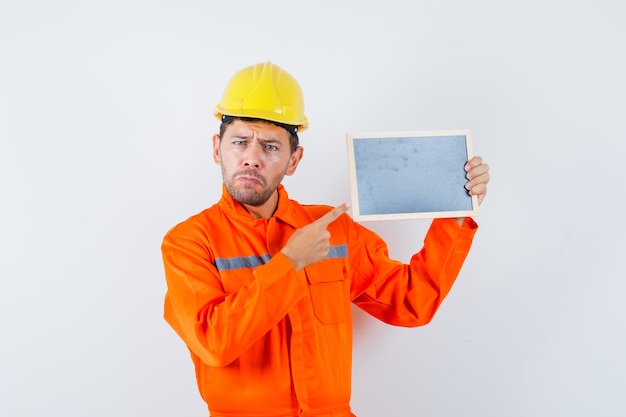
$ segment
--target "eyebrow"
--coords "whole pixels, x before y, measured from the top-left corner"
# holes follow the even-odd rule
[[[234,133],[229,135],[233,138],[242,139],[247,139],[251,137],[252,135],[240,133]]]
[[[271,138],[262,138],[257,136],[259,142],[263,143],[264,144],[282,144],[282,142],[278,139],[270,137]],[[235,133],[231,135],[231,138],[236,139],[249,139],[253,136],[248,134],[242,133]]]
[[[264,144],[272,143],[271,144],[275,143],[279,144],[283,143],[279,140],[274,138],[263,139],[265,138],[259,138],[258,141]]]

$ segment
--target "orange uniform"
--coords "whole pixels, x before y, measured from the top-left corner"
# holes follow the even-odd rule
[[[332,207],[317,205],[302,205],[290,199],[281,184],[277,209],[271,219],[255,219],[225,191],[218,203],[174,227],[164,238],[162,249],[168,290],[165,299],[165,318],[190,349],[195,368],[199,390],[213,417],[226,416],[314,416],[327,417],[350,416],[352,340],[351,302],[386,323],[402,326],[419,326],[429,322],[451,287],[469,250],[477,225],[469,217],[462,228],[452,219],[434,219],[425,239],[424,248],[412,257],[409,265],[389,259],[386,244],[379,236],[343,215],[329,226],[331,247],[325,259],[298,272],[280,251],[294,231],[310,223],[329,211]]]

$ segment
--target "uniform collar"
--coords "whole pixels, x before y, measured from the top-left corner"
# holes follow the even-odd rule
[[[280,183],[277,189],[278,193],[278,205],[272,217],[274,219],[288,224],[297,228],[303,226],[302,221],[298,221],[298,217],[295,212],[294,205],[290,202],[288,194],[283,185]],[[223,183],[222,185],[222,197],[218,204],[229,216],[241,221],[261,221],[266,219],[256,219],[250,215],[241,203],[233,199]]]

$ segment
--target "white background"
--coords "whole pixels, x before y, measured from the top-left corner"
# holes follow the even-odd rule
[[[471,129],[475,152],[491,165],[490,191],[477,219],[481,227],[460,278],[432,323],[419,329],[391,328],[355,310],[353,409],[361,417],[388,416],[626,416],[626,389],[624,163],[626,158],[625,7],[621,0],[568,1],[416,0],[295,2],[291,1],[33,1],[1,0],[0,11],[0,416],[205,416],[187,350],[161,317],[165,287],[160,254],[161,238],[170,227],[218,200],[222,176],[210,157],[210,138],[219,126],[211,113],[229,77],[240,68],[269,59],[294,75],[303,86],[311,128],[300,136],[306,155],[295,176],[285,182],[291,197],[303,203],[337,204],[350,198],[344,133],[352,131]],[[392,256],[405,261],[421,247],[428,220],[367,223],[388,241]]]

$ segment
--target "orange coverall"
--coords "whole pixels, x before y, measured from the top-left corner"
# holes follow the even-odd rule
[[[174,227],[164,237],[162,248],[167,286],[164,317],[189,348],[195,367],[199,390],[213,417],[226,416],[258,417],[263,416],[353,416],[350,410],[352,343],[351,302],[382,321],[394,325],[412,327],[428,323],[449,291],[469,250],[477,225],[469,217],[462,228],[453,219],[435,219],[426,235],[423,249],[412,257],[409,265],[390,259],[386,245],[382,239],[344,214],[329,226],[331,248],[326,258],[298,273],[280,251],[293,232],[325,214],[332,207],[317,205],[302,205],[290,199],[281,184],[277,209],[271,219],[255,219],[224,190],[218,203]]]

